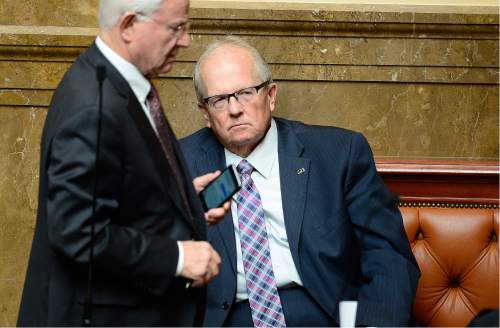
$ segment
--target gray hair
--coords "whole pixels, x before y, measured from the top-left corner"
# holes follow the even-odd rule
[[[213,51],[224,45],[230,45],[248,50],[254,59],[255,67],[255,72],[258,78],[262,80],[262,82],[267,81],[272,81],[272,74],[268,65],[256,49],[241,38],[234,36],[226,36],[224,39],[214,42],[207,46],[207,47],[198,60],[197,64],[196,64],[193,76],[195,90],[198,101],[201,103],[206,95],[206,89],[201,76],[200,67],[204,60],[208,58]]]
[[[115,25],[121,15],[128,11],[131,11],[141,13],[146,16],[150,16],[167,0],[99,0],[99,27],[102,29],[109,29]]]

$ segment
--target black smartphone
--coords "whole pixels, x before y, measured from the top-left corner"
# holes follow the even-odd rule
[[[212,208],[216,208],[222,206],[223,203],[227,201],[241,188],[241,184],[240,179],[235,167],[233,165],[229,165],[214,181],[210,182],[200,194],[201,201],[206,212],[207,211]]]

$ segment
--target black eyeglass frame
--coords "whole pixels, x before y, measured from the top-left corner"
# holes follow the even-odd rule
[[[239,93],[240,93],[244,90],[248,89],[255,88],[257,95],[259,91],[259,90],[263,88],[269,84],[272,83],[272,80],[267,80],[256,86],[250,86],[239,90],[229,94],[222,94],[210,96],[202,99],[202,103],[208,106],[208,104],[209,100],[214,98],[217,97],[224,97],[227,101],[229,103],[231,97],[234,97],[238,102]]]

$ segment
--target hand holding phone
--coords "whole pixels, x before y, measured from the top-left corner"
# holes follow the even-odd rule
[[[236,168],[232,165],[230,165],[214,180],[207,185],[200,193],[200,198],[204,208],[206,212],[207,211],[212,208],[217,208],[222,206],[226,201],[230,200],[233,195],[238,192],[241,187],[241,183]]]

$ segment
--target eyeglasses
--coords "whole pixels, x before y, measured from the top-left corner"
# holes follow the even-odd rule
[[[158,24],[162,26],[169,31],[173,32],[174,36],[178,38],[185,32],[189,31],[190,25],[191,27],[191,22],[189,21],[183,22],[176,25],[173,25],[165,24],[149,16],[142,13],[136,13],[137,16],[142,18],[153,22]]]
[[[245,88],[230,94],[224,94],[207,97],[203,99],[203,103],[207,105],[210,108],[216,111],[220,111],[225,110],[229,102],[231,97],[233,97],[242,105],[246,105],[254,101],[260,89],[261,89],[270,83],[272,81],[268,80],[258,85]]]

